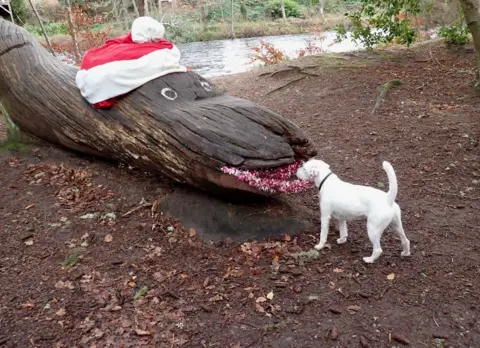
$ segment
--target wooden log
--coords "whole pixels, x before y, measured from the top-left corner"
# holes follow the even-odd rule
[[[160,172],[178,182],[188,184],[204,190],[226,194],[247,192],[256,195],[266,195],[220,170],[224,166],[252,169],[257,168],[272,168],[314,156],[316,152],[314,145],[300,128],[280,115],[264,107],[247,100],[230,96],[199,75],[192,72],[170,74],[150,82],[120,99],[111,110],[96,110],[82,97],[74,82],[77,68],[68,66],[47,52],[33,36],[17,25],[0,18],[0,100],[13,121],[24,131],[49,142],[72,150],[130,164],[152,172]]]

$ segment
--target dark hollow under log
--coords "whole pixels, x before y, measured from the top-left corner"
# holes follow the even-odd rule
[[[178,182],[188,184],[201,189],[223,194],[242,193],[266,195],[233,177],[222,173],[220,169],[224,166],[243,168],[272,168],[314,156],[316,152],[313,144],[302,130],[293,123],[273,111],[247,100],[233,97],[218,89],[210,82],[193,72],[170,74],[150,82],[120,99],[111,110],[96,110],[81,96],[75,84],[76,68],[68,66],[47,52],[33,36],[20,27],[0,18],[0,101],[13,121],[24,131],[49,142],[82,153],[120,161],[149,171],[160,172]],[[176,97],[172,101],[164,97],[161,92],[166,88],[167,97]]]

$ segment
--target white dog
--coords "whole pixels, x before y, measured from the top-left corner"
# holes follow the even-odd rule
[[[333,217],[339,220],[339,232],[340,236],[337,240],[337,244],[346,243],[348,234],[346,221],[367,217],[367,226],[368,236],[373,247],[372,256],[362,258],[367,263],[374,263],[382,253],[380,241],[384,231],[389,225],[393,228],[400,238],[403,249],[401,256],[410,256],[410,242],[406,237],[402,226],[400,206],[394,202],[397,194],[397,179],[393,168],[389,162],[383,161],[383,167],[387,174],[389,182],[389,189],[387,193],[374,188],[360,185],[354,185],[343,181],[330,171],[330,166],[321,160],[311,159],[302,165],[297,171],[296,176],[302,180],[314,180],[315,184],[319,191],[321,215],[321,226],[320,241],[314,248],[318,250],[323,249],[327,240],[330,219]]]

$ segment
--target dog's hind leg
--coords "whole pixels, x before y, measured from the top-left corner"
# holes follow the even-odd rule
[[[401,219],[401,210],[400,208],[397,204],[394,209],[395,209],[395,213],[393,218],[392,221],[391,226],[400,238],[402,246],[402,251],[401,256],[410,256],[410,242],[407,238],[404,231]]]
[[[374,224],[368,221],[367,226],[368,232],[368,236],[372,245],[373,249],[372,253],[370,257],[363,257],[364,262],[369,263],[373,263],[380,257],[383,252],[380,242],[383,231],[386,226],[384,227],[377,224]]]
[[[340,238],[337,239],[337,244],[343,244],[347,242],[348,232],[346,221],[347,220],[340,220],[339,223],[339,230]]]
[[[318,244],[313,247],[317,250],[319,250],[323,249],[326,243],[328,234],[330,219],[331,218],[330,214],[326,215],[321,216],[321,227],[320,240]]]

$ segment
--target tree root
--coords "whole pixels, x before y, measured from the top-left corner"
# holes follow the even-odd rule
[[[265,97],[275,92],[283,89],[292,84],[304,79],[308,77],[309,76],[301,76],[284,84],[266,93],[264,96]]]
[[[264,75],[269,75],[269,77],[272,77],[280,73],[284,72],[295,71],[301,74],[303,74],[315,76],[319,76],[320,75],[311,72],[305,71],[307,69],[316,68],[320,65],[310,65],[303,67],[298,66],[294,65],[287,65],[287,67],[283,69],[277,70],[273,72],[268,72],[260,74],[259,77],[266,76]]]
[[[287,68],[275,71],[271,73],[264,73],[258,76],[270,75],[268,77],[272,77],[280,73],[285,72],[291,71],[298,72],[296,73],[303,75],[282,85],[268,92],[264,95],[264,97],[269,95],[275,92],[283,89],[294,83],[295,83],[308,77],[309,76],[314,76],[318,77],[319,75],[315,73],[311,72],[305,71],[306,69],[318,67],[318,65],[311,65],[303,67],[292,65],[287,65]]]
[[[372,110],[372,116],[380,106],[385,97],[390,89],[396,86],[401,85],[401,81],[396,79],[394,79],[382,85],[380,92],[376,100],[376,102]]]

